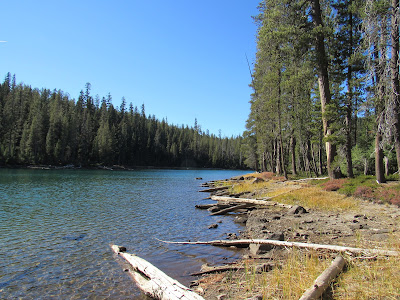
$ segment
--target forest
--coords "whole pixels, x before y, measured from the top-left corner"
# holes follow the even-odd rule
[[[170,167],[247,168],[262,171],[272,171],[287,177],[287,173],[314,175],[328,174],[331,179],[362,174],[375,174],[377,182],[384,183],[389,175],[400,171],[400,101],[399,60],[399,0],[262,0],[259,5],[259,14],[253,17],[257,25],[256,41],[257,49],[254,67],[249,66],[253,92],[250,96],[251,108],[243,136],[227,138],[203,132],[195,119],[193,127],[168,124],[167,120],[157,120],[154,115],[146,115],[145,107],[128,106],[124,97],[119,107],[114,107],[111,94],[104,97],[91,95],[91,86],[88,82],[76,100],[61,90],[38,89],[22,83],[17,84],[15,77],[8,73],[0,87],[0,165],[37,165],[41,164],[89,166],[106,165]]]
[[[38,89],[22,83],[17,84],[15,75],[8,73],[0,87],[0,166],[48,165],[57,166],[73,165],[79,167],[111,166],[116,165],[130,167],[226,168],[245,169],[241,153],[241,137],[223,137],[203,132],[200,125],[194,119],[194,127],[170,125],[166,120],[157,120],[154,115],[146,115],[144,103],[140,109],[131,103],[128,108],[125,98],[122,98],[121,105],[115,109],[110,94],[103,98],[91,95],[91,84],[87,83],[76,101],[61,90]]]
[[[257,24],[257,53],[252,75],[251,111],[247,121],[243,147],[247,165],[255,169],[274,171],[285,176],[289,173],[328,174],[331,179],[345,176],[350,177],[361,174],[375,174],[377,182],[384,183],[389,174],[399,173],[400,165],[400,105],[399,66],[399,0],[264,0],[259,3],[259,14],[253,18]]]

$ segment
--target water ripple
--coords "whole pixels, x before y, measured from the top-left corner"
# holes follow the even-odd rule
[[[204,195],[197,192],[199,182],[194,179],[202,176],[205,181],[229,177],[242,173],[229,171],[198,171],[152,170],[125,172],[74,170],[51,171],[31,170],[12,170],[0,169],[0,299],[56,299],[130,299],[139,293],[110,250],[108,245],[112,243],[126,246],[129,250],[145,258],[172,276],[186,284],[191,280],[188,274],[197,270],[204,261],[215,262],[225,257],[236,257],[237,253],[227,250],[196,246],[192,247],[162,244],[154,238],[161,238],[171,240],[188,240],[222,238],[225,233],[239,230],[232,222],[225,219],[216,231],[207,230],[208,225],[215,222],[217,218],[208,216],[206,212],[195,210],[194,206]]]

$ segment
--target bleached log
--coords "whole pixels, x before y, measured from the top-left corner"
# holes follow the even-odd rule
[[[236,205],[234,206],[230,206],[230,207],[219,210],[212,213],[209,215],[221,215],[225,214],[229,212],[236,211],[234,210],[245,208],[251,206],[253,206],[253,204],[245,203],[243,204]]]
[[[147,295],[155,299],[164,300],[175,300],[180,299],[195,300],[205,299],[177,281],[173,279],[157,268],[145,260],[135,255],[124,252],[126,250],[124,247],[120,247],[116,245],[111,245],[112,250],[117,254],[125,259],[133,268],[130,273],[139,288]]]
[[[275,197],[269,197],[263,198],[266,200],[260,200],[245,198],[239,198],[220,196],[211,196],[211,199],[215,201],[222,201],[232,203],[247,203],[256,205],[267,206],[277,206],[287,208],[291,208],[292,206],[293,205],[284,204],[272,201],[269,201],[269,199],[273,199]]]
[[[328,268],[319,276],[317,278],[314,282],[313,286],[308,289],[302,296],[299,300],[308,300],[319,299],[320,297],[327,288],[332,280],[336,278],[338,274],[342,271],[345,265],[345,260],[342,256],[338,256],[332,263],[329,268]]]
[[[266,244],[274,246],[283,247],[294,247],[307,249],[322,250],[328,250],[334,252],[348,253],[355,254],[364,254],[386,256],[399,256],[400,254],[399,252],[393,250],[373,249],[367,249],[351,247],[334,245],[327,245],[308,243],[294,242],[273,240],[253,239],[244,239],[240,240],[217,240],[205,242],[200,241],[196,242],[175,242],[158,240],[165,243],[178,244],[208,245],[219,246],[243,246],[253,244]]]

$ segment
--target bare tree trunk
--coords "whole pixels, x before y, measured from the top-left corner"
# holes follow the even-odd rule
[[[383,160],[384,166],[384,172],[385,176],[388,176],[389,174],[389,160],[387,156],[384,156]]]
[[[364,175],[368,175],[368,166],[369,168],[368,163],[368,159],[366,158],[364,158]]]
[[[399,0],[391,0],[392,11],[391,22],[391,42],[392,46],[391,51],[390,67],[391,71],[392,98],[394,108],[393,110],[395,122],[395,134],[394,138],[396,154],[398,170],[396,170],[400,172],[400,102],[399,104],[400,98],[399,71],[398,63],[399,57],[399,26],[398,22],[399,4]]]
[[[338,178],[339,174],[335,169],[334,162],[336,155],[336,146],[330,139],[333,133],[331,126],[330,121],[326,115],[328,105],[331,103],[331,97],[328,72],[328,62],[325,49],[325,44],[323,31],[319,30],[316,34],[315,41],[317,59],[318,81],[321,105],[322,118],[324,137],[326,138],[325,147],[326,147],[327,163],[328,176],[332,179]],[[311,0],[313,22],[315,27],[323,27],[321,9],[319,0]]]
[[[292,163],[291,161],[292,169],[292,173],[293,175],[297,175],[296,162],[296,155],[295,151],[296,145],[296,139],[292,131],[291,142],[290,140],[291,152],[291,157]]]
[[[381,144],[382,138],[378,128],[375,139],[375,167],[376,179],[378,183],[385,183],[386,181],[384,174],[383,157],[383,151],[380,144]]]
[[[322,135],[320,135],[319,148],[318,152],[319,156],[319,174],[323,174],[324,173],[323,164],[323,157],[322,142],[323,142]]]
[[[280,85],[281,81],[281,71],[279,68],[278,73],[279,82],[278,87],[278,114],[278,125],[279,141],[279,145],[280,149],[279,153],[280,153],[279,157],[280,157],[281,172],[287,180],[287,174],[286,170],[284,153],[283,148],[282,129],[281,122],[282,124],[281,117],[282,119],[281,112],[281,89]]]
[[[317,164],[316,162],[314,148],[312,143],[311,145],[311,149],[312,159],[312,163],[315,175],[318,177],[320,173],[318,171]]]
[[[352,117],[353,107],[352,109],[353,103],[353,82],[352,78],[353,76],[352,71],[353,73],[352,67],[350,61],[348,64],[347,76],[348,94],[347,96],[346,113],[345,121],[346,125],[346,139],[345,148],[346,152],[347,172],[347,177],[354,178],[351,152],[352,148]],[[349,42],[352,48],[353,46],[353,17],[351,12],[349,16],[350,28],[350,40]]]

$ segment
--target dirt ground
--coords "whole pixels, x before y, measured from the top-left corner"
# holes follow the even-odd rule
[[[257,208],[237,217],[238,221],[246,223],[246,230],[237,238],[244,239],[270,239],[288,241],[336,245],[365,248],[378,248],[390,238],[393,232],[398,230],[400,223],[400,210],[398,206],[375,203],[359,199],[355,199],[359,202],[356,211],[345,211],[339,212],[305,208],[301,207],[290,209],[273,206],[262,208]],[[263,299],[262,287],[255,284],[249,284],[249,281],[258,282],[254,278],[263,274],[284,263],[290,249],[274,248],[267,246],[252,245],[246,252],[242,260],[233,265],[238,268],[237,270],[210,274],[206,274],[197,281],[198,286],[193,287],[206,299]],[[328,295],[324,295],[325,299],[331,299]]]

